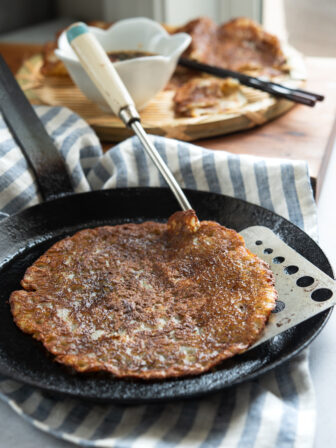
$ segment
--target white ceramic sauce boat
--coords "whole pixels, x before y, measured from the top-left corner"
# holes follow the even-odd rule
[[[106,52],[134,50],[149,52],[156,55],[140,57],[114,63],[115,68],[126,86],[138,109],[143,108],[158,92],[164,88],[174,71],[179,57],[188,46],[191,40],[190,36],[184,32],[173,35],[169,35],[165,29],[158,23],[147,18],[131,18],[119,21],[106,30],[94,27],[89,27],[90,31],[96,36]],[[68,42],[65,30],[58,39],[58,48],[54,51],[58,58],[63,61],[73,81],[90,100],[97,103],[105,111],[113,113],[98,90],[83,69],[76,55]]]

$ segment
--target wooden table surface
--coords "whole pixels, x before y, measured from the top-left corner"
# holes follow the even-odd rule
[[[336,100],[336,58],[324,58],[308,57],[306,61],[308,76],[306,89],[325,95],[325,100],[313,108],[297,105],[289,112],[278,118],[259,127],[229,135],[196,141],[193,143],[215,150],[225,150],[237,154],[246,154],[267,157],[274,157],[307,160],[313,181],[317,181],[317,191],[321,188],[322,183],[330,155],[332,146],[336,136],[335,112]],[[22,43],[0,43],[0,52],[7,62],[14,73],[18,70],[24,60],[41,51],[42,46]],[[105,148],[112,145],[104,144]]]

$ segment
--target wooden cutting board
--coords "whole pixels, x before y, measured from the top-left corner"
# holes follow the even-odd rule
[[[157,135],[189,141],[226,134],[258,126],[283,114],[293,107],[293,102],[281,99],[276,99],[266,93],[241,85],[241,93],[246,99],[246,103],[240,107],[220,114],[197,117],[175,117],[173,109],[173,91],[161,91],[141,112],[142,123],[147,132]],[[118,118],[103,111],[94,103],[88,100],[74,84],[69,77],[43,77],[40,73],[40,68],[42,64],[42,56],[38,54],[25,61],[17,74],[17,78],[32,103],[68,107],[87,121],[94,129],[102,141],[120,141],[133,134],[126,128]],[[288,55],[291,62],[292,72],[286,82],[292,87],[301,86],[305,77],[303,61],[301,55],[291,48]]]

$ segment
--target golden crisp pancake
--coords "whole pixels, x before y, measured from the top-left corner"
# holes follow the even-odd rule
[[[230,111],[234,111],[246,103],[246,98],[240,92],[240,85],[238,81],[231,78],[224,79],[220,79],[212,77],[206,77],[202,78],[194,78],[187,82],[177,90],[174,99],[174,109],[177,116],[183,116],[198,117],[203,115],[218,114]]]
[[[234,231],[210,221],[199,222],[193,211],[175,213],[166,224],[151,222],[100,227],[81,231],[56,243],[27,270],[21,284],[24,289],[12,293],[10,303],[15,322],[24,332],[32,334],[55,356],[57,361],[80,371],[108,371],[119,377],[151,379],[193,375],[205,372],[223,360],[245,350],[258,339],[275,304],[276,296],[273,276],[266,263],[248,251],[241,236]]]
[[[192,38],[192,42],[184,54],[185,56],[208,64],[242,72],[256,71],[260,74],[265,73],[273,75],[289,70],[286,64],[286,58],[281,48],[280,42],[277,37],[265,31],[259,24],[248,18],[237,18],[217,26],[211,19],[204,17],[192,20],[182,27],[176,29],[175,32],[187,32]]]

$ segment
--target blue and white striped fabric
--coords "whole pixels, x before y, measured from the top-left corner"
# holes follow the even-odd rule
[[[150,447],[163,448],[177,446],[185,447],[268,448],[309,448],[313,446],[315,426],[315,410],[314,393],[308,367],[307,350],[294,360],[255,380],[196,401],[125,407],[114,405],[96,405],[69,399],[57,399],[44,395],[39,391],[4,377],[0,377],[0,397],[19,414],[38,428],[60,438],[85,446],[114,447]],[[182,186],[194,189],[207,190],[242,198],[270,209],[289,219],[316,238],[317,232],[315,208],[305,163],[233,155],[219,151],[215,152],[174,140],[153,137],[154,143]],[[134,186],[162,186],[164,181],[143,151],[136,138],[128,139],[103,155],[98,139],[84,121],[67,109],[38,106],[36,110],[65,159],[71,175],[74,189],[78,192],[94,189]],[[40,201],[35,181],[23,157],[2,120],[0,124],[0,211],[11,214]]]

